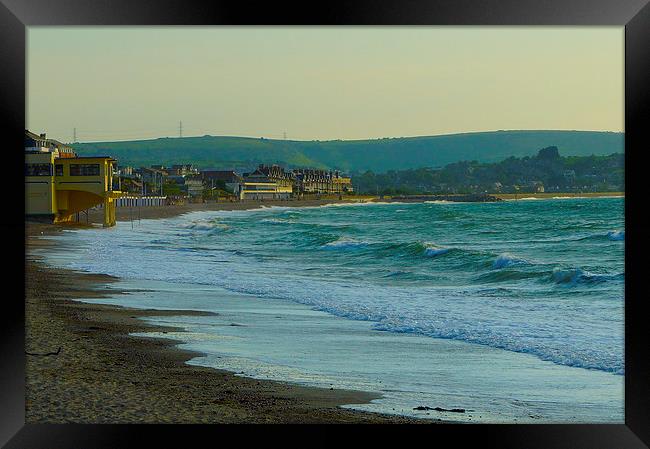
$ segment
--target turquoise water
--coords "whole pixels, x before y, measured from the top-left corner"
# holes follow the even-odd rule
[[[498,358],[495,354],[527,355],[513,360],[539,360],[538,369],[551,374],[549,366],[568,367],[575,371],[556,371],[563,376],[590,379],[596,385],[610,384],[606,403],[618,399],[619,412],[622,405],[624,307],[624,219],[622,198],[576,198],[568,199],[526,200],[491,203],[396,203],[297,208],[272,207],[249,211],[198,212],[165,220],[143,220],[132,229],[130,223],[119,223],[116,228],[67,232],[64,239],[74,239],[76,249],[61,260],[68,267],[115,275],[127,279],[204,286],[204,294],[194,296],[193,308],[220,311],[205,291],[267,301],[268,306],[291,303],[343,319],[366,323],[368,332],[434,341],[459,342],[486,349],[485,356]],[[285,353],[264,357],[311,372],[327,370],[286,354],[291,347],[282,344]],[[165,300],[164,307],[188,308],[189,298],[176,293]],[[194,345],[209,353],[210,339],[193,338]],[[121,303],[141,303],[151,307],[153,301],[126,297]],[[239,356],[254,359],[254,346],[248,346]],[[330,379],[349,371],[343,368],[327,373]],[[227,332],[252,332],[235,326]],[[415,382],[422,388],[426,374]],[[222,341],[213,352],[224,351]],[[265,337],[282,334],[276,329]],[[526,364],[529,377],[533,368]]]

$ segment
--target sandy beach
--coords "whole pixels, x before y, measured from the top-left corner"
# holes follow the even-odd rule
[[[174,340],[132,337],[129,333],[179,330],[175,328],[154,327],[137,318],[147,316],[197,314],[193,311],[138,310],[113,306],[76,302],[75,298],[100,297],[108,293],[103,286],[118,280],[109,276],[50,268],[28,251],[33,248],[53,245],[51,241],[37,238],[42,235],[60,232],[64,226],[29,223],[26,227],[27,240],[26,283],[26,422],[31,423],[413,423],[424,421],[409,418],[343,409],[339,405],[368,402],[377,397],[364,392],[314,388],[269,381],[262,381],[236,376],[230,372],[186,364],[196,353],[178,349]],[[254,203],[221,203],[142,208],[140,218],[162,218],[197,210],[242,209],[260,207]],[[130,210],[118,209],[118,220],[130,220]],[[328,201],[305,201],[291,206],[316,206]],[[100,221],[100,210],[88,217],[91,223]]]

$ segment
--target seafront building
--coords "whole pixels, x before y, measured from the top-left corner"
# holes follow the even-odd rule
[[[191,175],[169,176],[178,185],[185,190],[190,197],[197,197],[202,195],[204,189],[203,180],[201,176],[197,174]]]
[[[289,171],[278,165],[267,165],[261,164],[253,173],[245,174],[235,193],[241,200],[252,199],[288,199],[292,197],[301,197],[312,194],[340,194],[353,192],[351,178],[342,175],[337,171],[332,171],[312,169],[296,169]]]
[[[313,169],[294,169],[293,172],[295,179],[296,194],[300,195],[309,194],[333,194],[352,193],[353,189],[350,177],[341,175],[339,171],[332,171]]]
[[[115,199],[121,196],[117,185],[113,186],[113,175],[116,160],[108,156],[80,157],[69,147],[55,140],[46,138],[46,134],[38,135],[26,130],[25,135],[25,213],[29,217],[56,223],[72,221],[77,213],[102,204],[104,211],[103,226],[113,226],[115,222]]]
[[[242,180],[236,188],[235,193],[240,200],[259,200],[276,199],[284,200],[288,199],[292,196],[293,188],[292,180],[286,172],[281,168],[275,165],[271,167],[260,165],[253,173],[245,173]]]

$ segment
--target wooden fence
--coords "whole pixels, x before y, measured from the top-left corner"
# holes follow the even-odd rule
[[[121,197],[114,200],[116,207],[136,207],[159,206],[163,206],[168,204],[168,200],[166,196],[137,197],[135,196],[132,197]],[[103,208],[103,204],[99,204],[96,208]]]

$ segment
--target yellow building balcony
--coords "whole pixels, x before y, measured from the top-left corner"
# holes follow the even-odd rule
[[[121,197],[121,192],[113,189],[113,167],[116,161],[109,157],[56,157],[55,153],[38,153],[26,152],[25,157],[26,215],[43,217],[55,223],[72,221],[77,213],[100,204],[104,205],[104,226],[113,226],[115,222],[115,199]]]

